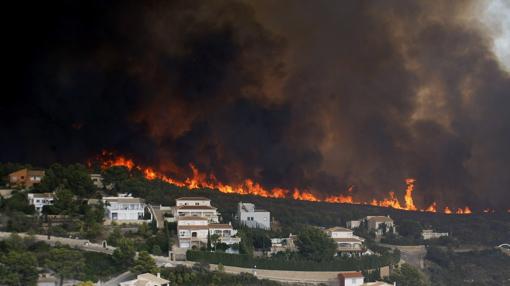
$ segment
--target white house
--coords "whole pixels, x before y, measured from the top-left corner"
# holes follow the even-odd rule
[[[192,216],[186,216],[180,217],[177,221],[177,230],[179,245],[180,248],[190,248],[194,246],[200,247],[207,245],[208,233],[209,232],[208,219],[204,217]]]
[[[362,250],[362,246],[364,239],[354,235],[352,230],[346,228],[340,227],[332,227],[334,228],[324,229],[325,233],[337,243],[337,252],[357,253],[361,253],[363,249]]]
[[[265,210],[256,209],[254,204],[248,203],[239,202],[238,204],[237,217],[240,223],[248,227],[252,228],[271,229],[270,220],[270,212]]]
[[[121,281],[120,286],[170,286],[170,281],[165,279],[161,278],[160,273],[157,273],[157,275],[154,275],[150,273],[146,273],[138,275],[137,274],[137,278],[133,280],[122,282]]]
[[[434,231],[430,229],[427,229],[422,231],[422,236],[424,240],[434,239],[442,237],[447,237],[448,235],[448,233],[447,232],[443,233],[435,232]]]
[[[27,196],[29,203],[29,205],[34,205],[35,210],[40,213],[42,211],[43,207],[49,205],[53,205],[54,199],[54,193],[28,193]]]
[[[343,272],[338,274],[339,285],[342,286],[359,286],[363,285],[364,281],[364,277],[362,273],[360,272]]]
[[[361,220],[353,220],[351,221],[347,221],[346,226],[348,227],[346,228],[352,229],[360,227],[361,223]]]
[[[270,255],[275,254],[279,252],[291,251],[292,252],[297,251],[297,248],[294,242],[297,238],[297,236],[290,233],[288,238],[271,238],[271,248],[269,253]]]
[[[228,224],[221,224],[217,223],[219,224],[209,224],[209,234],[212,235],[218,235],[219,237],[219,242],[224,243],[228,245],[231,245],[240,243],[241,239],[239,237],[235,237],[236,233],[237,235],[237,230],[233,229],[232,225],[230,223]]]
[[[215,223],[219,223],[219,217],[217,212],[217,208],[211,206],[210,199],[203,197],[184,197],[176,199],[176,205],[173,209],[173,214],[175,218],[186,216],[194,216],[203,217],[207,218],[210,222]]]
[[[144,212],[146,205],[143,199],[133,197],[126,195],[125,196],[109,197],[103,197],[102,199],[106,209],[107,220],[113,221],[126,222],[133,222],[137,223],[141,222],[145,222],[148,220],[144,220]]]
[[[365,220],[366,220],[368,229],[370,231],[375,231],[377,235],[382,235],[383,233],[382,229],[384,224],[386,226],[386,230],[389,231],[391,227],[395,233],[394,222],[389,216],[367,216]]]

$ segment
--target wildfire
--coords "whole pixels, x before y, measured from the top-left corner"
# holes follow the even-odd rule
[[[114,156],[111,152],[103,151],[97,159],[101,162],[101,168],[105,169],[114,166],[124,166],[130,170],[135,169],[140,170],[146,179],[151,180],[159,179],[167,183],[192,190],[201,188],[216,189],[224,193],[232,193],[244,195],[252,195],[273,198],[292,198],[296,200],[319,202],[357,204],[366,204],[381,207],[387,207],[401,210],[430,212],[437,213],[437,205],[434,201],[430,206],[425,209],[418,209],[415,204],[413,199],[414,185],[416,180],[412,178],[407,178],[405,182],[407,186],[404,197],[404,203],[402,205],[394,192],[389,192],[389,196],[381,200],[374,199],[368,202],[358,201],[353,198],[352,193],[352,186],[348,188],[348,195],[329,196],[325,198],[320,198],[311,192],[306,190],[277,188],[268,189],[250,179],[245,179],[242,183],[234,184],[225,184],[221,182],[212,174],[208,174],[201,172],[192,163],[189,166],[192,172],[192,176],[183,180],[180,180],[169,177],[149,167],[143,167],[137,164],[132,160],[123,156]],[[472,212],[468,206],[455,210],[455,214],[471,214]],[[447,205],[443,211],[446,215],[454,213]]]
[[[433,202],[429,207],[424,210],[427,212],[431,212],[436,213],[437,211],[437,206],[436,202]]]

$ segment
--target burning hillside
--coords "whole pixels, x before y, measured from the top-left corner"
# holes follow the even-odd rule
[[[130,170],[136,169],[142,172],[145,178],[149,180],[158,179],[177,186],[191,190],[202,188],[217,190],[223,193],[228,193],[244,195],[251,195],[272,198],[291,198],[297,200],[320,202],[354,204],[363,204],[381,207],[385,207],[409,211],[415,211],[450,214],[472,214],[471,209],[467,206],[453,210],[446,205],[442,211],[438,209],[436,201],[424,208],[419,208],[415,205],[413,197],[414,187],[416,180],[411,178],[404,179],[407,186],[404,196],[404,201],[402,204],[394,192],[389,192],[388,197],[379,200],[375,199],[368,201],[359,200],[354,198],[352,186],[348,188],[347,194],[334,196],[320,197],[308,190],[277,188],[268,189],[248,178],[239,184],[229,184],[218,181],[214,174],[207,174],[200,171],[192,164],[189,165],[192,175],[183,179],[172,178],[150,167],[140,165],[135,163],[134,160],[121,155],[115,155],[111,152],[103,151],[101,155],[94,159],[89,161],[89,166],[94,162],[98,162],[103,170],[115,166],[123,166]],[[489,212],[489,210],[484,210],[484,212]]]

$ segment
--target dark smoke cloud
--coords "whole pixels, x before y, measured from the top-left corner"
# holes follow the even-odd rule
[[[393,191],[402,192],[404,177],[417,178],[416,197],[423,206],[435,200],[457,206],[466,204],[482,207],[507,208],[509,199],[510,125],[510,80],[491,52],[490,41],[480,26],[465,20],[474,2],[430,1],[395,1],[383,2],[361,1],[263,1],[249,2],[227,1],[84,1],[40,3],[38,7],[12,7],[9,12],[18,18],[9,23],[7,64],[12,72],[7,82],[9,95],[0,108],[2,161],[24,161],[38,163],[84,161],[104,149],[115,150],[170,173],[188,172],[189,162],[227,182],[237,182],[250,177],[265,186],[308,189],[320,195],[345,193],[348,186],[355,185],[355,194],[366,199]]]

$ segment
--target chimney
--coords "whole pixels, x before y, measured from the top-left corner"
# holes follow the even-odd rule
[[[157,276],[159,279],[160,277],[160,273],[158,271]]]

